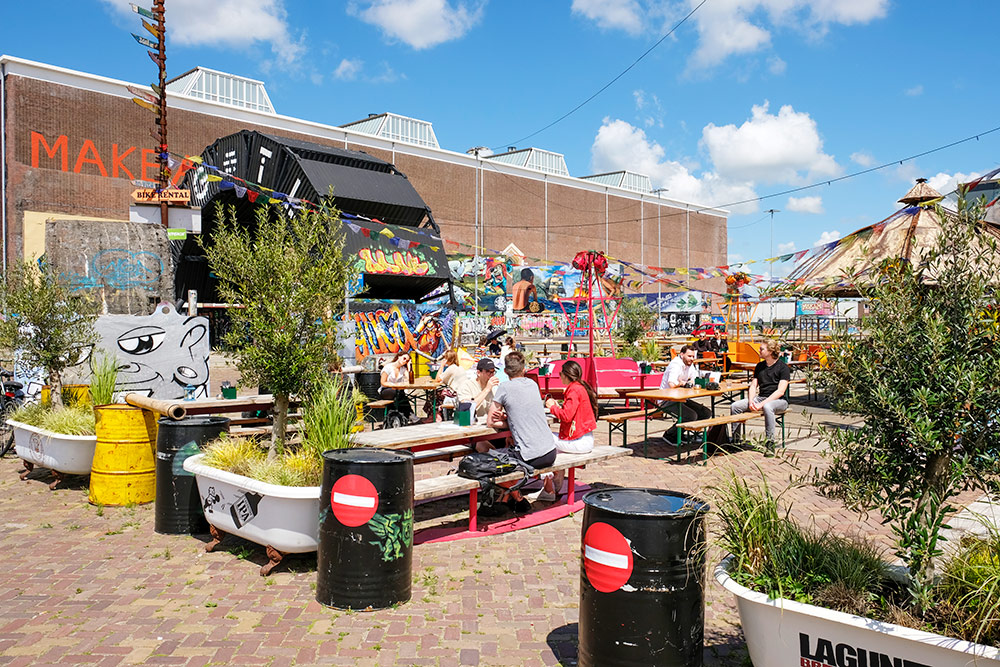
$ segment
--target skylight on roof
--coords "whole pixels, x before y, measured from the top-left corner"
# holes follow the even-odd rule
[[[484,159],[525,167],[553,174],[570,176],[563,155],[538,148],[528,148],[484,157]]]
[[[369,116],[365,119],[340,126],[362,133],[387,139],[393,141],[412,144],[434,148],[440,148],[432,126],[430,122],[390,113]]]
[[[263,82],[201,67],[197,67],[167,82],[167,91],[179,94],[220,103],[235,107],[255,110],[273,114],[275,112],[264,86]]]

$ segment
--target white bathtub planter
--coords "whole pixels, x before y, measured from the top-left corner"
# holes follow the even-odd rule
[[[305,553],[317,550],[320,487],[295,487],[270,484],[201,464],[203,453],[185,459],[183,468],[195,476],[204,513],[214,539],[205,546],[206,551],[213,551],[227,532],[266,547],[269,562],[261,568],[261,575],[268,575],[286,553]]]
[[[785,599],[771,599],[766,594],[753,591],[739,584],[727,574],[731,556],[718,565],[715,571],[716,581],[736,596],[740,618],[751,661],[762,666],[849,667],[1000,667],[1000,649],[797,602]]]
[[[51,470],[56,479],[48,486],[53,490],[64,479],[64,475],[90,475],[96,443],[96,435],[66,435],[12,420],[7,420],[13,430],[15,441],[15,453],[25,462],[25,469],[20,476],[23,481],[37,465]]]

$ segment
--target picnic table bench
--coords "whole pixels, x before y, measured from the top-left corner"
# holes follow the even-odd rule
[[[468,532],[477,532],[477,517],[479,482],[450,473],[435,477],[417,480],[414,486],[414,501],[441,498],[468,491],[469,495],[469,515]],[[589,464],[632,454],[632,449],[605,445],[595,447],[590,453],[580,454],[559,452],[552,466],[535,469],[539,474],[564,470],[568,470],[566,504],[574,503],[575,485],[575,471]],[[512,482],[521,479],[522,473],[513,473],[494,479],[496,483]]]

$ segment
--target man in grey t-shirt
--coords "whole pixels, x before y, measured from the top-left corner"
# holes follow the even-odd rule
[[[488,425],[498,428],[509,428],[514,441],[513,454],[534,468],[544,468],[553,465],[557,453],[552,432],[549,428],[538,385],[524,376],[525,360],[522,353],[515,351],[505,356],[505,371],[510,379],[496,387],[488,419]],[[510,493],[514,502],[509,504],[518,512],[528,512],[531,506],[516,490]],[[545,479],[545,490],[551,492],[551,479]]]

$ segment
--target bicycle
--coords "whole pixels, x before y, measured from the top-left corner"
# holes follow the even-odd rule
[[[13,429],[7,422],[8,417],[24,403],[23,385],[13,380],[13,372],[0,368],[0,458],[5,456],[14,448],[14,434]]]

